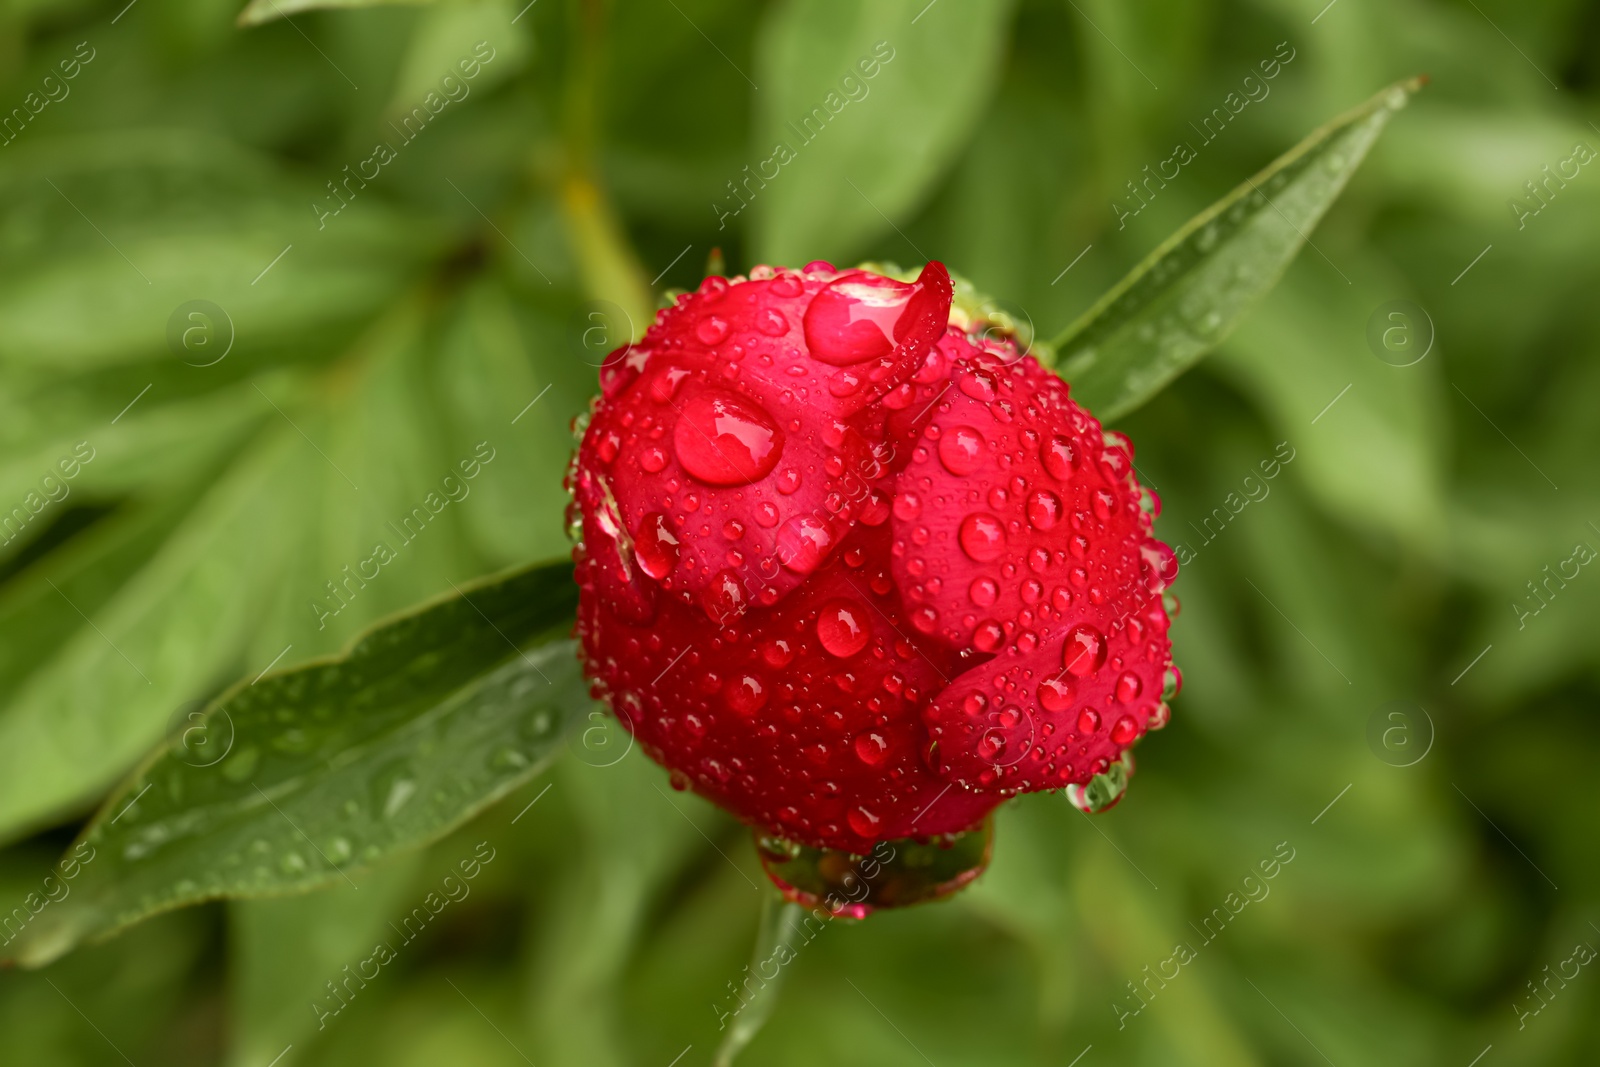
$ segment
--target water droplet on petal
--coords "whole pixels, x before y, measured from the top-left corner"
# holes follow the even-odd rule
[[[995,388],[993,380],[986,374],[968,370],[960,373],[957,378],[957,384],[962,393],[973,399],[986,403],[994,401],[995,395]]]
[[[658,580],[665,578],[677,564],[679,541],[669,530],[665,516],[659,512],[653,512],[645,516],[635,537],[634,547],[635,557],[645,574]]]
[[[973,580],[969,589],[969,597],[975,605],[986,607],[992,605],[997,600],[999,591],[998,584],[992,579],[985,577],[981,577]]]
[[[938,451],[941,462],[950,473],[959,476],[971,474],[984,464],[986,441],[980,432],[971,426],[961,425],[946,430],[941,436],[938,443]]]
[[[1073,687],[1069,680],[1059,678],[1051,678],[1041,683],[1038,690],[1038,698],[1041,706],[1048,712],[1060,712],[1066,710],[1071,704],[1074,694]]]
[[[871,628],[867,616],[868,609],[856,602],[848,599],[835,599],[823,604],[816,623],[817,636],[823,648],[831,655],[842,658],[852,656],[863,649],[871,637]]]
[[[1093,709],[1086,708],[1080,712],[1077,722],[1078,732],[1086,737],[1092,735],[1099,729],[1101,722],[1099,714]]]
[[[1112,808],[1124,796],[1132,770],[1128,758],[1123,759],[1109,765],[1102,773],[1094,775],[1085,785],[1069,784],[1065,791],[1070,802],[1076,807],[1088,814],[1097,814]]]
[[[966,517],[961,523],[958,535],[959,543],[968,556],[979,563],[991,561],[1001,556],[1005,546],[1005,533],[1003,523],[991,513],[975,513]]]
[[[803,515],[788,519],[779,530],[777,536],[777,551],[780,562],[786,567],[801,574],[809,574],[821,564],[833,542],[833,535],[828,523],[812,515]]]
[[[744,674],[729,678],[723,689],[723,698],[727,706],[736,713],[747,717],[753,715],[763,707],[768,700],[769,694],[767,687],[756,675]]]
[[[698,339],[706,345],[716,345],[725,339],[729,332],[729,326],[727,322],[718,316],[713,315],[702,320],[697,324],[695,332]]]
[[[985,652],[991,652],[999,647],[1004,638],[1004,631],[1001,625],[993,620],[984,620],[975,628],[973,636],[973,644],[979,650]]]
[[[803,284],[800,278],[791,273],[784,273],[777,276],[770,285],[770,290],[773,294],[784,297],[800,296],[803,291]]]
[[[836,373],[828,379],[828,390],[830,395],[839,398],[848,397],[859,391],[865,381],[864,377],[848,369]]]
[[[1027,503],[1026,510],[1030,524],[1040,530],[1049,530],[1059,522],[1063,512],[1060,498],[1052,492],[1041,490],[1032,494]]]
[[[1110,736],[1112,741],[1117,744],[1124,745],[1131,743],[1138,735],[1138,729],[1134,720],[1128,716],[1123,716],[1113,725]]]
[[[1042,461],[1048,473],[1053,477],[1063,482],[1070,479],[1076,462],[1076,451],[1072,442],[1066,436],[1054,435],[1042,447]]]
[[[782,451],[784,438],[772,417],[755,402],[725,390],[707,389],[689,398],[683,405],[673,435],[674,450],[680,462],[690,475],[708,484],[728,486],[746,484],[766,476],[776,464]]]
[[[863,806],[857,806],[848,811],[847,820],[852,830],[863,837],[871,838],[875,836],[881,821],[879,817]]]
[[[667,460],[667,455],[664,450],[657,446],[651,445],[644,448],[639,455],[639,464],[642,469],[650,473],[658,472],[665,467]]]
[[[914,493],[907,492],[898,494],[894,499],[892,507],[894,516],[903,521],[912,521],[920,515],[922,507],[920,497]]]
[[[1163,677],[1163,688],[1161,696],[1162,701],[1169,701],[1178,695],[1182,686],[1182,676],[1179,668],[1173,666],[1166,670]]]
[[[781,313],[773,309],[769,308],[759,313],[756,320],[757,328],[764,335],[775,337],[781,336],[788,331],[788,322]]]
[[[649,389],[651,398],[658,403],[667,403],[673,398],[681,382],[691,374],[688,370],[680,368],[669,368],[651,378]]]
[[[1068,633],[1063,652],[1063,664],[1067,671],[1079,678],[1092,674],[1104,664],[1107,653],[1106,639],[1097,629],[1087,624],[1079,624]]]
[[[882,736],[876,733],[864,733],[856,736],[853,743],[853,747],[859,759],[869,766],[876,766],[882,763],[888,751],[888,745]]]
[[[743,614],[745,603],[745,590],[735,571],[731,569],[724,569],[714,577],[701,596],[701,602],[709,618],[719,625],[724,625]]]
[[[1130,671],[1125,671],[1119,676],[1115,689],[1116,699],[1121,703],[1126,704],[1130,703],[1138,697],[1142,689],[1142,681],[1138,675]]]
[[[980,739],[976,749],[978,757],[996,763],[1004,753],[1007,746],[1007,737],[997,729],[989,729]]]
[[[858,273],[837,280],[813,297],[804,315],[803,326],[808,351],[815,360],[834,366],[845,366],[888,355],[895,346],[895,328],[917,288],[913,285],[872,274]]]
[[[1146,587],[1152,593],[1162,592],[1176,578],[1178,571],[1178,561],[1174,552],[1168,545],[1153,539],[1148,539],[1140,547],[1141,565]]]
[[[858,516],[859,521],[865,526],[879,526],[889,518],[890,512],[890,506],[886,495],[880,489],[871,489],[863,503]]]

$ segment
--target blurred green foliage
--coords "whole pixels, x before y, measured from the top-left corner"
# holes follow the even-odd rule
[[[1218,352],[1120,425],[1166,506],[1157,533],[1189,548],[1174,639],[1187,682],[1169,729],[1145,742],[1128,799],[1092,824],[1057,795],[1025,797],[1001,811],[993,870],[954,902],[832,927],[799,950],[781,1003],[741,1063],[1010,1064],[1106,1063],[1467,1065],[1593,1063],[1600,977],[1548,978],[1595,929],[1600,576],[1550,579],[1581,543],[1600,548],[1600,303],[1600,173],[1560,169],[1579,143],[1600,148],[1600,7],[1569,3],[959,2],[716,4],[707,0],[469,3],[306,11],[241,30],[237,0],[92,4],[9,4],[1,15],[0,162],[0,517],[36,495],[0,560],[0,903],[37,893],[91,807],[188,705],[268,666],[333,652],[374,620],[502,566],[560,554],[569,421],[595,389],[591,328],[639,329],[655,290],[695,284],[715,246],[738,271],[766,257],[945,261],[1052,336],[1173,230],[1327,118],[1400,78],[1427,71],[1434,84],[1399,116],[1280,285]],[[610,767],[572,759],[422,854],[353,874],[358,888],[170,913],[38,972],[0,974],[0,1062],[26,1064],[555,1064],[705,1064],[754,933],[761,878],[745,832],[633,753]],[[482,841],[497,851],[470,890],[329,1019],[312,1006]],[[327,589],[485,440],[498,458],[353,598]],[[1398,298],[1424,307],[1436,337],[1425,359],[1400,368],[1368,348],[1368,320]],[[742,185],[781,132],[837,89],[847,102],[767,185]],[[1296,856],[1211,944],[1196,929],[1283,841]],[[1433,738],[1415,721],[1408,750],[1369,741],[1369,719],[1394,699],[1426,708]],[[1175,141],[1197,151],[1131,218],[1128,183],[1174,155]],[[1253,74],[1267,86],[1209,140],[1195,128]],[[1174,979],[1135,994],[1182,940],[1199,950]],[[856,65],[882,40],[895,55],[869,80]],[[1283,41],[1295,54],[1268,83],[1258,76]],[[726,219],[732,181],[752,209]],[[1295,457],[1261,482],[1282,441]]]

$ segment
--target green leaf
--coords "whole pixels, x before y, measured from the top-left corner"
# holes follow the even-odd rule
[[[435,0],[251,0],[236,19],[239,26],[259,25],[306,11],[323,9],[362,8],[380,6],[408,5],[413,6],[431,3]]]
[[[235,676],[256,673],[292,649],[289,661],[333,652],[367,625],[468,578],[564,548],[560,479],[570,443],[566,419],[593,387],[592,369],[572,359],[540,360],[542,335],[526,335],[503,305],[493,357],[457,361],[435,332],[466,321],[467,310],[411,293],[346,348],[331,374],[287,368],[198,397],[191,386],[173,403],[164,378],[118,422],[111,421],[143,385],[132,388],[101,424],[83,431],[98,453],[71,484],[73,495],[42,513],[3,553],[22,551],[67,505],[127,493],[169,515],[157,537],[137,538],[137,553],[119,552],[116,565],[77,585],[56,560],[74,541],[41,556],[0,591],[0,840],[89,805],[151,750],[181,706],[211,697]],[[25,488],[61,454],[43,447],[26,462],[0,464],[0,488]],[[461,388],[461,377],[481,371],[487,390]],[[170,361],[197,377],[221,368],[189,368]],[[518,483],[546,487],[539,492],[513,490]]]
[[[997,78],[1011,14],[1010,2],[928,5],[925,0],[885,0],[867,5],[844,0],[797,0],[775,8],[759,35],[754,70],[757,132],[748,170],[726,175],[754,209],[754,251],[761,262],[797,264],[822,257],[846,262],[921,202],[966,140],[987,103]],[[740,212],[744,202],[729,191],[712,207],[715,212]]]
[[[1315,225],[1342,190],[1389,119],[1423,83],[1418,78],[1391,85],[1360,106],[1326,124],[1166,240],[1054,342],[1060,371],[1073,385],[1075,398],[1108,422],[1137,408],[1223,340],[1255,300],[1275,285]]]
[[[713,863],[719,876],[725,871],[738,883],[737,895],[758,892],[759,871],[746,872],[706,844],[725,836],[733,819],[691,793],[679,794],[663,781],[662,769],[636,748],[618,724],[596,710],[575,749],[578,759],[563,761],[552,775],[579,828],[578,848],[559,851],[540,887],[547,903],[535,910],[527,940],[532,950],[527,984],[525,1017],[536,1044],[530,1053],[536,1063],[572,1063],[595,1067],[624,1067],[633,1062],[625,1043],[632,1011],[625,994],[628,971],[641,940],[655,928],[657,904],[701,864]],[[755,860],[748,852],[732,852],[752,868]],[[613,745],[628,745],[620,759]]]
[[[201,298],[221,308],[236,344],[219,368],[258,362],[267,346],[300,359],[325,327],[370,315],[441,246],[441,233],[430,221],[390,210],[373,189],[320,222],[315,205],[334,197],[328,187],[285,177],[274,161],[216,137],[136,128],[91,139],[62,137],[22,146],[0,171],[0,365],[70,373],[161,357],[170,375],[188,370],[168,348],[169,321],[183,305]]]
[[[400,122],[430,94],[443,94],[442,78],[454,76],[451,92],[462,93],[461,102],[475,93],[485,93],[518,73],[529,53],[530,38],[512,23],[522,5],[508,0],[478,0],[474,2],[436,4],[418,13],[386,110],[387,116]],[[474,57],[476,45],[491,42],[491,61],[485,66]],[[475,72],[470,79],[463,76],[462,63]]]
[[[1449,541],[1438,537],[1444,523],[1445,447],[1448,438],[1438,350],[1415,366],[1398,368],[1369,355],[1364,346],[1350,344],[1350,323],[1360,323],[1385,301],[1385,291],[1362,280],[1353,288],[1327,285],[1319,272],[1292,276],[1215,357],[1213,369],[1253,399],[1280,436],[1298,451],[1293,470],[1332,515],[1389,532],[1419,552],[1445,558]]]
[[[387,923],[404,909],[405,896],[415,879],[422,853],[393,860],[363,878],[359,890],[341,882],[317,892],[274,899],[235,901],[229,908],[232,1014],[230,1063],[239,1067],[254,1067],[273,1062],[291,1043],[304,1049],[319,1020],[310,1006],[327,995],[325,983],[340,975],[342,968],[367,955],[385,934]],[[296,1059],[286,1058],[277,1067],[289,1067]]]
[[[49,588],[54,552],[38,562],[42,573],[22,572],[18,597],[38,596],[74,628],[47,654],[14,666],[29,673],[17,681],[0,713],[0,834],[40,823],[97,794],[159,740],[165,720],[185,701],[205,697],[239,669],[242,648],[259,624],[262,605],[284,563],[285,538],[270,536],[283,523],[279,503],[296,497],[318,474],[319,457],[286,425],[262,434],[259,446],[239,460],[224,479],[202,490],[182,522],[136,571],[116,575],[120,585],[91,616],[65,587]],[[12,610],[0,614],[8,638],[30,624]]]
[[[483,582],[377,627],[358,640],[347,654],[255,680],[242,680],[217,699],[190,728],[174,736],[107,802],[75,847],[84,868],[69,902],[41,914],[18,943],[18,961],[42,966],[86,939],[100,939],[158,912],[208,899],[282,894],[339,881],[356,886],[352,871],[435,840],[536,773],[557,751],[569,722],[592,707],[567,631],[577,596],[569,565],[536,566]]]

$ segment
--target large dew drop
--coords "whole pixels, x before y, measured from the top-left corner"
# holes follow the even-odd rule
[[[1106,638],[1095,627],[1085,624],[1079,624],[1068,633],[1063,652],[1063,665],[1068,672],[1078,677],[1083,677],[1094,673],[1104,664],[1107,654]]]
[[[824,604],[819,614],[816,625],[817,636],[824,650],[836,657],[843,658],[855,655],[865,647],[871,635],[865,607],[849,599],[834,599]]]
[[[784,437],[771,416],[759,405],[737,394],[725,390],[707,389],[692,396],[684,402],[673,435],[674,450],[679,461],[689,474],[699,480],[713,485],[730,486],[750,483],[766,476],[776,464],[782,452]]]
[[[986,440],[978,430],[970,426],[961,425],[946,430],[939,439],[938,450],[940,461],[950,473],[959,476],[971,474],[983,465]]]
[[[861,836],[869,839],[875,837],[881,822],[881,818],[862,805],[850,809],[847,814],[847,820],[852,830]]]
[[[644,573],[657,580],[665,578],[677,564],[679,542],[669,529],[664,515],[659,512],[652,512],[645,517],[634,540],[635,557]]]
[[[746,673],[728,679],[723,688],[723,699],[729,709],[742,716],[752,716],[766,704],[769,695],[767,687],[759,677]]]
[[[896,328],[917,286],[865,273],[845,276],[815,295],[805,313],[803,325],[807,348],[814,359],[833,366],[846,366],[889,355],[897,343]]]
[[[1038,700],[1041,706],[1047,711],[1055,713],[1063,712],[1070,707],[1074,694],[1072,683],[1060,677],[1047,679],[1039,685]]]
[[[1000,520],[990,513],[974,513],[966,517],[960,525],[958,537],[962,549],[969,557],[978,562],[989,562],[999,557],[1005,549],[1005,530]]]
[[[727,337],[730,331],[728,323],[720,317],[714,315],[700,321],[696,327],[696,336],[703,343],[709,346],[717,345]]]
[[[1041,451],[1043,464],[1050,475],[1060,481],[1065,482],[1071,478],[1076,461],[1076,452],[1072,443],[1066,436],[1054,435],[1044,444]]]
[[[1031,495],[1026,506],[1026,512],[1030,523],[1034,528],[1042,531],[1050,529],[1057,525],[1063,514],[1062,502],[1056,494],[1045,490],[1039,490]]]
[[[1145,580],[1146,588],[1152,593],[1162,593],[1177,576],[1179,563],[1173,550],[1164,543],[1148,538],[1140,548],[1141,572]]]
[[[1067,786],[1065,792],[1070,802],[1080,810],[1088,814],[1098,814],[1111,808],[1123,798],[1132,772],[1131,757],[1126,757],[1113,763],[1103,772],[1091,778],[1089,782],[1082,785],[1072,784]]]
[[[787,568],[801,574],[809,574],[820,565],[833,543],[833,534],[827,523],[815,516],[804,515],[789,519],[779,530],[777,536],[777,549],[780,562]]]

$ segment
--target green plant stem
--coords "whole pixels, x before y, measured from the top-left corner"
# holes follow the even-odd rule
[[[563,129],[564,165],[557,192],[561,216],[585,294],[592,299],[611,301],[622,308],[630,320],[633,341],[639,339],[653,318],[654,300],[639,259],[599,179],[593,146],[597,142],[603,109],[600,95],[604,82],[603,61],[607,16],[604,0],[575,0],[570,6],[572,41],[564,104]]]
[[[733,1017],[713,1060],[713,1067],[730,1067],[739,1053],[753,1040],[770,1017],[779,997],[786,972],[786,963],[793,958],[792,946],[798,931],[797,921],[803,910],[800,905],[787,901],[774,890],[764,895],[749,971],[763,983],[747,1004]],[[767,971],[777,966],[772,978],[767,977]]]

